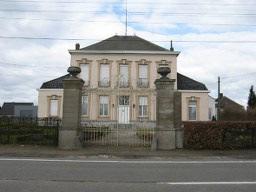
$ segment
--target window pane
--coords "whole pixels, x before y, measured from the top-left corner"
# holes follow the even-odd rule
[[[148,114],[148,109],[147,111],[148,107],[146,106],[144,106],[143,111],[143,116],[147,116]]]
[[[143,116],[143,112],[141,111],[143,111],[143,107],[141,106],[139,106],[139,116]]]
[[[104,115],[108,115],[108,104],[104,104]]]
[[[108,109],[109,101],[109,97],[107,96],[100,96],[100,115],[108,115]]]
[[[58,100],[50,100],[50,116],[58,116]]]
[[[101,115],[105,114],[103,112],[103,104],[100,104],[100,115]]]
[[[101,64],[100,67],[100,81],[107,81],[108,83],[109,79],[109,64]]]
[[[140,96],[142,97],[139,97],[139,116],[143,117],[148,115],[148,98],[144,96]]]
[[[82,115],[88,115],[88,96],[82,96]]]
[[[121,80],[124,81],[128,81],[128,65],[124,64],[121,64],[120,67],[120,72]]]
[[[108,96],[100,96],[100,103],[103,104],[108,104]]]
[[[139,78],[142,79],[147,79],[148,77],[148,65],[139,65]]]
[[[197,108],[196,101],[189,101],[189,105],[188,109],[189,115],[189,120],[197,120]]]
[[[83,80],[88,82],[89,80],[89,64],[80,64],[81,72],[80,76]]]
[[[119,105],[129,105],[129,96],[119,96]]]
[[[139,97],[139,105],[147,105],[148,104],[147,101],[147,97],[143,96]]]

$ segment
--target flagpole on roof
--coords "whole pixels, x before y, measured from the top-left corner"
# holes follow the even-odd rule
[[[128,11],[127,4],[127,0],[125,1],[126,5],[125,4],[126,7],[126,11],[125,9],[126,14],[126,18],[125,29],[125,36],[127,36],[127,30],[128,20],[127,22],[128,18]]]

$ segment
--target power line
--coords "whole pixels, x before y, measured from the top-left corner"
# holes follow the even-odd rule
[[[46,37],[34,37],[16,36],[0,36],[0,39],[17,39],[34,40],[55,40],[78,41],[100,41],[100,39],[79,38],[64,38]],[[233,41],[218,40],[214,41],[216,40],[173,40],[173,42],[180,43],[242,43],[255,44],[256,42],[256,40],[241,40],[237,41],[231,40]],[[151,40],[154,42],[170,42],[170,40]],[[103,41],[119,41],[117,40],[109,40],[107,39]],[[138,40],[129,40],[132,41],[140,41]]]
[[[128,2],[128,4],[143,5],[147,4],[148,5],[167,5],[165,4],[172,5],[195,5],[193,6],[202,5],[221,6],[251,6],[256,5],[255,3],[213,3],[197,2],[193,3],[183,2],[174,2],[170,1],[160,2],[137,2],[133,1],[135,2]],[[9,3],[43,3],[62,4],[99,4],[99,1],[98,3],[94,1],[54,1],[46,0],[42,1],[24,0],[1,0],[0,2]],[[124,2],[108,1],[104,2],[106,3],[117,4],[117,5],[122,4],[120,5],[124,4]]]
[[[12,63],[1,61],[0,60],[0,65],[4,66],[8,65],[20,67],[35,67],[35,65],[31,65],[17,64]]]
[[[157,13],[157,14],[165,16],[188,16],[200,16],[202,15],[214,17],[229,16],[246,16],[244,17],[252,16],[256,16],[256,14],[254,13],[215,13],[197,12],[164,12],[162,13]],[[1,12],[32,12],[39,13],[43,12],[54,13],[92,13],[98,14],[103,13],[110,13],[107,11],[98,11],[72,10],[32,10],[26,9],[28,10],[16,9],[0,9]],[[133,15],[145,15],[152,14],[152,12],[128,12],[128,14]],[[125,13],[124,11],[120,11],[120,12]]]
[[[79,22],[98,23],[119,23],[122,21],[100,20],[95,20],[77,19],[64,19],[46,18],[29,18],[15,17],[11,18],[5,17],[0,17],[1,20],[25,20],[38,21],[42,21],[61,22]],[[204,25],[209,26],[213,25],[220,26],[237,26],[252,27],[256,27],[256,24],[246,24],[236,23],[238,24],[232,23],[195,23],[177,22],[173,23],[163,22],[148,22],[132,21],[127,21],[127,23],[134,24],[147,24],[160,25],[165,24],[176,25],[174,24],[183,25],[181,24],[188,25]]]
[[[249,72],[251,73],[237,74],[238,75],[224,76],[222,78],[223,80],[228,79],[233,79],[239,77],[252,75],[256,74],[256,72]]]

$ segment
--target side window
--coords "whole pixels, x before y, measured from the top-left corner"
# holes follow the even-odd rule
[[[58,116],[58,98],[56,96],[52,96],[50,100],[50,115],[51,117],[55,117]]]
[[[195,100],[190,100],[188,105],[188,109],[189,119],[191,121],[196,121],[197,119],[197,101]]]
[[[147,117],[148,115],[148,98],[145,96],[140,96],[139,99],[139,117]]]
[[[109,114],[109,97],[107,96],[100,96],[100,114],[98,115],[103,116],[108,116]]]

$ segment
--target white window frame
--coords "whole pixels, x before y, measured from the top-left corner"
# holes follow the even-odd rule
[[[189,100],[188,103],[188,120],[191,121],[197,121],[197,115],[198,117],[197,110],[197,101],[195,100]]]
[[[100,75],[99,74],[100,78],[100,85],[103,86],[109,86],[110,84],[110,64],[106,63],[107,64],[103,63],[99,65],[101,66],[100,67],[99,71]],[[102,71],[105,70],[107,71]]]
[[[119,83],[121,87],[128,87],[129,85],[129,64],[119,64],[119,73],[120,77],[119,81],[120,81]],[[127,69],[126,74],[122,75],[124,74],[120,74],[122,73],[122,70],[120,69],[125,68]]]
[[[59,108],[58,110],[59,106],[59,101],[57,97],[58,96],[52,96],[50,99],[50,105],[49,103],[50,107],[49,112],[50,117],[57,117],[58,115]]]
[[[139,117],[148,117],[149,109],[148,101],[148,97],[146,96],[139,96],[138,99],[138,113]],[[143,98],[144,100],[144,101],[142,100]]]
[[[82,99],[81,114],[85,116],[88,116],[89,110],[89,100],[88,95],[84,95],[83,94]]]
[[[81,70],[80,77],[80,78],[84,80],[85,84],[85,85],[89,85],[89,76],[90,72],[89,74],[90,66],[88,63],[83,63],[81,64],[80,65]],[[85,72],[85,65],[87,69]]]
[[[148,68],[149,70],[149,65],[147,64],[139,64],[138,71],[138,85],[139,87],[143,87],[145,88],[149,86],[149,73]]]
[[[107,96],[101,95],[103,96],[99,96],[99,115],[102,116],[109,116],[109,96]]]

